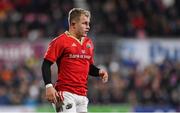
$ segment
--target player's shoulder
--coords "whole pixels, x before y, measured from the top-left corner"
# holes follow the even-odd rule
[[[55,40],[63,40],[66,36],[66,34],[64,33],[60,34],[59,36],[55,37],[54,41]]]
[[[52,40],[52,42],[62,42],[66,36],[65,33],[63,33],[59,35]]]
[[[91,46],[93,49],[94,45],[92,39],[89,37],[85,37],[85,42],[86,46],[90,48]]]

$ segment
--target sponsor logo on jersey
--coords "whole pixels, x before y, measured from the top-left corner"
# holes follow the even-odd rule
[[[66,105],[66,109],[71,109],[72,107],[72,103],[70,103]]]
[[[92,57],[90,55],[86,55],[80,54],[82,55],[78,54],[69,54],[69,58],[75,58],[86,59],[90,59]]]

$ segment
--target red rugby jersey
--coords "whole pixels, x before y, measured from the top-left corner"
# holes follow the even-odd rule
[[[87,82],[89,69],[89,65],[92,64],[93,64],[94,60],[93,59],[93,55],[94,47],[92,41],[87,37],[83,37],[81,41],[81,43],[79,40],[72,36],[70,34],[67,30],[66,32],[59,36],[53,40],[51,42],[45,54],[44,58],[57,63],[58,69],[58,79],[55,84],[55,87],[57,91],[66,91],[80,95],[84,95],[84,97],[87,93]]]

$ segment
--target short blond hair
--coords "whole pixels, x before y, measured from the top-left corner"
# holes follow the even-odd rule
[[[69,26],[71,24],[73,20],[78,21],[79,21],[80,17],[82,14],[90,18],[91,16],[90,11],[80,8],[74,8],[70,10],[68,16],[68,20]]]

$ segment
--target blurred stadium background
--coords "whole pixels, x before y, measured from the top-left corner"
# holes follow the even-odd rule
[[[42,81],[41,70],[41,65],[44,53],[50,40],[59,34],[64,32],[68,28],[67,17],[68,11],[74,7],[80,7],[91,10],[92,15],[91,30],[88,35],[93,39],[95,45],[95,60],[97,65],[108,70],[111,78],[107,84],[102,84],[100,80],[89,76],[89,91],[88,96],[90,101],[89,108],[89,112],[124,112],[147,111],[152,112],[157,111],[180,112],[180,0],[0,0],[0,112],[53,112],[51,105],[44,99],[44,85]],[[57,72],[56,66],[53,66],[53,81],[57,77],[55,73]]]

